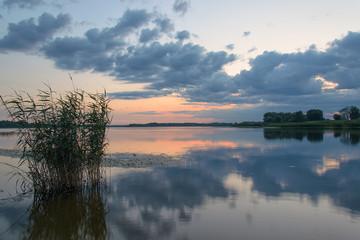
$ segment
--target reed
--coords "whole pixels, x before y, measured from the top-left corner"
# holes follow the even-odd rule
[[[13,121],[23,123],[19,130],[19,136],[18,145],[22,150],[21,164],[28,163],[28,176],[32,183],[35,193],[42,195],[58,193],[93,185],[101,180],[101,170],[100,166],[107,143],[106,138],[106,127],[110,122],[110,116],[109,99],[105,93],[91,94],[82,90],[76,89],[63,95],[58,95],[46,84],[46,90],[39,90],[36,99],[26,93],[18,92],[6,99],[0,96],[2,102]]]

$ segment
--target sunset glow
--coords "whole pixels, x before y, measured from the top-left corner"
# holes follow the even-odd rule
[[[322,88],[322,90],[326,90],[333,89],[337,88],[339,85],[338,83],[335,83],[328,81],[324,78],[320,76],[318,76],[314,79],[321,81],[323,85]]]

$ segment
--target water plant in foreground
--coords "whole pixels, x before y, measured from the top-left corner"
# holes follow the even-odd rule
[[[110,122],[110,116],[109,99],[105,93],[91,94],[79,89],[75,89],[63,95],[57,95],[47,84],[47,90],[39,90],[36,99],[28,94],[16,92],[6,100],[0,96],[2,102],[12,120],[25,124],[20,127],[18,145],[22,151],[21,164],[27,163],[28,169],[28,176],[32,183],[35,194],[46,195],[92,186],[100,181],[102,172],[100,166],[106,146],[106,127]]]

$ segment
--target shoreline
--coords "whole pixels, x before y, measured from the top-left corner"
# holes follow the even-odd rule
[[[115,153],[105,154],[104,158],[101,164],[101,167],[107,167],[111,168],[115,167],[126,168],[140,168],[163,167],[175,167],[186,166],[190,160],[184,155],[176,155],[172,156],[164,153],[154,154],[134,153]],[[0,149],[0,156],[7,157],[11,158],[15,160],[20,160],[21,156],[22,156],[21,151],[14,149]]]
[[[185,166],[188,162],[184,155],[178,155],[174,156],[168,155],[164,153],[155,154],[131,153],[114,153],[110,154],[107,154],[101,164],[102,167],[110,167],[133,168],[140,168],[163,167],[174,167]]]
[[[322,120],[320,121],[315,121],[293,122],[274,123],[254,122],[245,122],[237,124],[236,124],[232,127],[241,128],[278,128],[289,129],[293,128],[306,129],[306,128],[311,129],[313,128],[331,130],[359,130],[360,128],[360,120]]]

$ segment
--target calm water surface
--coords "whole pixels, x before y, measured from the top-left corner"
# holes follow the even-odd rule
[[[245,129],[194,127],[190,128],[174,127],[172,128],[110,128],[108,153],[124,152],[184,156],[189,160],[186,166],[165,168],[115,168],[107,169],[108,188],[105,190],[95,189],[86,193],[65,195],[47,202],[33,201],[31,196],[17,195],[15,186],[16,178],[9,179],[9,172],[15,172],[7,165],[1,164],[0,187],[0,239],[270,239],[358,239],[360,234],[360,132],[309,131],[296,131],[269,129]],[[16,142],[16,135],[7,134],[3,131],[0,135],[0,149],[11,149]],[[16,163],[16,159],[0,156],[0,163]]]

